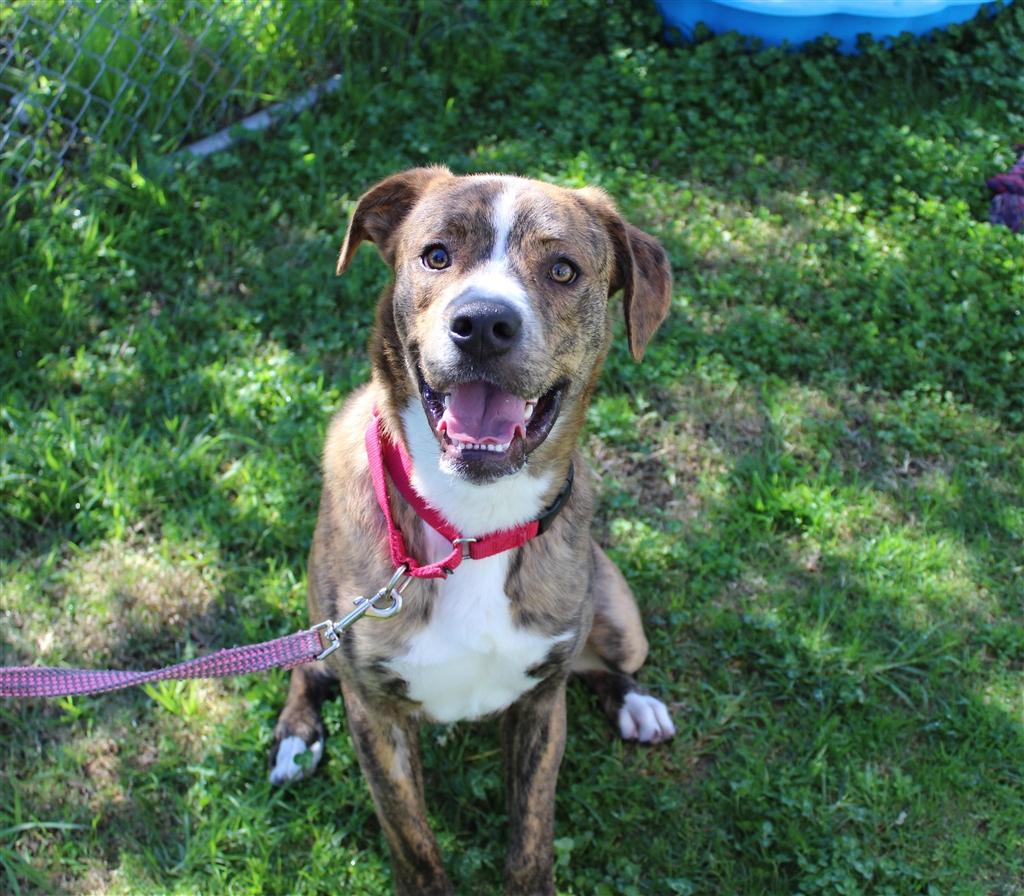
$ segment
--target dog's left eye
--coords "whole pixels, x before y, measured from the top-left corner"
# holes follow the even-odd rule
[[[554,264],[550,270],[549,275],[552,279],[561,284],[568,284],[574,281],[577,275],[576,270],[568,263],[564,261],[559,261]]]
[[[423,260],[426,266],[435,270],[440,270],[446,268],[450,265],[450,257],[446,250],[440,247],[434,247],[426,252],[423,256]]]

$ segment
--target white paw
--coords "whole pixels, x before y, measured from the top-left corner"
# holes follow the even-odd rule
[[[312,774],[323,755],[324,740],[317,740],[311,747],[307,747],[303,739],[297,736],[290,736],[283,739],[279,746],[274,767],[270,772],[269,779],[271,784],[280,785]],[[299,765],[294,759],[308,750],[311,754],[311,761],[304,767]]]
[[[674,736],[675,730],[667,708],[661,701],[651,696],[634,693],[628,693],[619,714],[618,723],[621,737],[626,740],[638,740],[644,743],[660,743]]]

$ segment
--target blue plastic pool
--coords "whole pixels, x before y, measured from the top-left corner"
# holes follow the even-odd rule
[[[696,25],[701,21],[714,33],[734,31],[760,38],[768,46],[779,46],[786,40],[794,49],[806,42],[827,34],[840,40],[840,52],[855,53],[857,35],[867,32],[877,41],[907,31],[917,35],[971,19],[985,3],[980,0],[654,0],[667,25],[677,27],[685,38],[691,38]]]

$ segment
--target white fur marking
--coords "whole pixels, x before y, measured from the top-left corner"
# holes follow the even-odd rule
[[[645,743],[659,743],[674,736],[675,730],[666,705],[652,696],[633,693],[628,693],[620,710],[618,722],[620,734],[625,740],[638,740]]]
[[[409,698],[422,702],[424,710],[439,723],[478,718],[505,709],[540,680],[526,674],[527,669],[543,661],[554,644],[572,637],[572,631],[550,639],[513,625],[508,598],[504,592],[509,556],[508,552],[481,560],[465,560],[451,577],[439,584],[439,594],[428,625],[410,639],[406,652],[387,665],[409,682]],[[446,542],[434,532],[431,552],[438,547],[447,552]]]
[[[509,182],[497,198],[494,205],[494,217],[495,241],[492,249],[491,260],[504,267],[508,238],[514,218],[514,208],[520,185],[514,182]]]
[[[322,757],[324,746],[323,740],[318,740],[309,748],[302,738],[297,736],[290,736],[285,738],[280,742],[274,768],[270,772],[269,779],[271,784],[278,785],[312,774]],[[295,762],[296,757],[308,751],[312,753],[312,762],[308,767],[304,768]]]
[[[460,280],[451,293],[459,295],[475,291],[478,298],[503,299],[514,305],[523,317],[525,322],[534,322],[536,318],[530,296],[523,283],[510,271],[507,258],[497,259],[492,258],[472,270],[464,279]]]
[[[414,399],[402,412],[403,427],[413,468],[411,482],[418,493],[466,537],[484,535],[523,524],[538,518],[545,508],[543,504],[545,494],[551,489],[551,476],[534,477],[528,474],[528,467],[485,485],[473,484],[452,473],[444,472],[440,466],[441,448],[430,428],[420,403]],[[503,594],[504,578],[498,584],[498,591]]]
[[[504,299],[515,305],[526,321],[531,322],[535,319],[534,309],[528,292],[522,282],[512,275],[508,257],[508,239],[515,217],[515,207],[521,184],[510,178],[494,201],[492,209],[495,238],[490,258],[487,262],[474,270],[459,285],[460,290],[476,289],[483,293]]]

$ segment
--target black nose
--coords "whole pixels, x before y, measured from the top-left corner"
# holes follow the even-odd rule
[[[522,327],[522,319],[519,313],[512,305],[500,300],[484,300],[470,298],[457,304],[451,314],[449,325],[449,337],[464,352],[480,359],[496,356],[507,352],[515,343]]]

